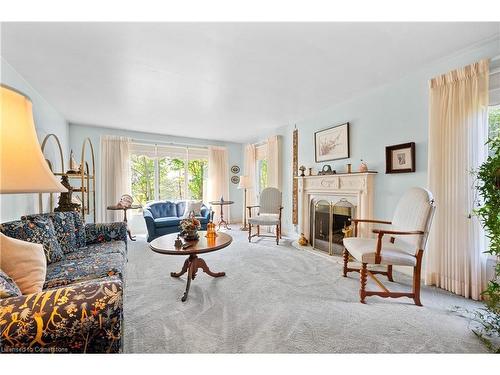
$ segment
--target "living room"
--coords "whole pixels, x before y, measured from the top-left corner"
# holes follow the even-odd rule
[[[0,177],[0,352],[16,361],[16,353],[106,353],[111,358],[134,354],[213,353],[305,354],[430,353],[483,354],[500,352],[499,265],[500,239],[500,21],[440,22],[177,22],[132,18],[79,22],[63,15],[57,22],[34,22],[21,17],[1,21],[1,103],[2,107]]]

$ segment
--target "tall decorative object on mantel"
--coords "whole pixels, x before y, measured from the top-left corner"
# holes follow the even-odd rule
[[[79,204],[82,215],[85,221],[86,215],[93,215],[93,222],[96,222],[95,195],[96,178],[95,167],[94,151],[92,143],[89,138],[84,139],[82,146],[81,162],[78,167],[73,160],[70,164],[70,169],[64,172],[64,162],[62,148],[58,137],[54,134],[48,134],[42,142],[42,153],[44,153],[47,142],[50,138],[54,138],[59,151],[61,162],[61,172],[52,172],[56,176],[60,176],[64,182],[68,183],[72,188],[72,195],[79,194],[79,197],[74,197],[67,201],[68,195],[63,196],[62,207],[60,200],[58,210],[61,211],[73,211],[76,204],[75,200],[82,203]],[[40,192],[39,197],[39,212],[43,212],[42,194]],[[54,211],[52,195],[50,201],[49,213]],[[86,152],[88,149],[91,165],[91,169],[86,159]],[[50,169],[53,163],[46,159]],[[76,181],[75,186],[71,185],[72,180]]]
[[[298,174],[298,130],[295,125],[293,133],[292,163],[293,184],[292,191],[292,224],[297,225],[298,223],[298,181],[296,177]]]

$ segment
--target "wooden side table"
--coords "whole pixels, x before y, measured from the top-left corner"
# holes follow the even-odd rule
[[[212,201],[208,203],[213,206],[215,206],[220,205],[220,216],[218,224],[217,225],[219,230],[221,226],[221,225],[225,226],[223,227],[230,230],[231,229],[228,224],[224,219],[223,209],[225,205],[230,205],[234,203],[234,201]]]
[[[131,233],[129,226],[128,228],[127,215],[127,210],[132,209],[138,209],[143,207],[140,205],[131,205],[130,207],[126,207],[114,205],[106,207],[109,210],[123,210],[124,214],[123,222],[125,222],[127,226],[127,232],[129,237],[131,241],[136,241],[135,236],[132,236]]]

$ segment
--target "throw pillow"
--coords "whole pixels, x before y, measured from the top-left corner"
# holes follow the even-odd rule
[[[0,268],[12,278],[19,288],[22,294],[27,294],[41,292],[45,281],[46,271],[46,259],[44,253],[43,245],[28,242],[8,237],[0,233]]]
[[[48,264],[59,261],[64,259],[64,254],[59,243],[58,242],[53,223],[50,219],[39,216],[37,216],[30,218],[22,217],[23,225],[23,229],[24,233],[22,237],[18,237],[25,241],[42,244]]]
[[[203,204],[201,200],[198,201],[194,200],[188,200],[190,201],[186,201],[186,207],[184,213],[183,218],[188,218],[192,211],[193,212],[195,216],[201,216],[201,208],[202,204]]]
[[[56,212],[49,215],[52,221],[56,235],[57,239],[64,254],[71,253],[77,249],[77,245],[75,229],[75,224],[73,216],[68,212]]]
[[[3,271],[0,268],[0,299],[12,297],[19,296],[22,294],[19,288],[15,282]]]
[[[80,212],[74,211],[70,212],[73,216],[75,229],[76,243],[77,248],[85,247],[87,246],[86,241],[86,239],[85,224],[81,215]]]

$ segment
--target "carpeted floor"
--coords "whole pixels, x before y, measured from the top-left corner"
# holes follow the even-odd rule
[[[156,254],[152,252],[143,238],[129,244],[129,261],[126,272],[124,352],[131,353],[337,353],[475,352],[485,352],[484,348],[468,327],[468,320],[451,311],[454,305],[473,309],[480,305],[435,288],[424,287],[422,291],[422,307],[415,307],[409,299],[388,299],[369,297],[366,306],[358,302],[358,275],[354,273],[348,278],[341,277],[341,266],[334,257],[323,256],[309,251],[294,249],[286,239],[277,247],[272,239],[260,239],[249,245],[244,232],[230,231],[235,240],[228,248],[202,256],[214,272],[225,271],[228,276],[215,279],[200,271],[191,286],[189,298],[184,304],[180,300],[185,288],[185,275],[179,279],[170,278],[170,272],[180,270],[185,257]],[[410,286],[410,278],[395,272],[395,283],[388,283],[391,290]],[[369,281],[370,290],[377,287]]]

